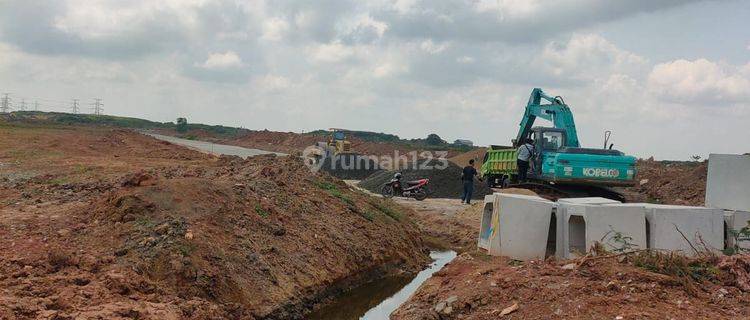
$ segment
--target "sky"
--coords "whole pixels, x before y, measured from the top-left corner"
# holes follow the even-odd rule
[[[81,112],[90,112],[93,99],[102,98],[105,113],[167,122],[185,116],[188,121],[268,130],[300,132],[332,127],[391,133],[414,139],[435,132],[446,140],[469,139],[480,145],[507,144],[515,137],[531,89],[541,87],[548,95],[561,96],[573,111],[583,147],[602,147],[604,131],[611,130],[615,149],[643,158],[686,160],[695,154],[704,158],[710,153],[750,153],[750,1],[606,0],[373,0],[342,1],[115,0],[1,0],[0,5],[0,93],[9,93],[16,111],[25,101],[27,110],[71,111],[72,99],[79,99]]]

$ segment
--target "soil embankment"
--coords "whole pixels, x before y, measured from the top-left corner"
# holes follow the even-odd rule
[[[646,202],[680,205],[687,205],[700,206],[704,205],[705,197],[708,162],[677,162],[646,160],[638,160],[636,167],[637,171],[636,182],[636,186],[631,189],[644,197]]]
[[[367,196],[326,175],[313,175],[296,157],[261,156],[245,160],[234,157],[213,157],[128,131],[93,128],[32,126],[0,124],[0,242],[7,244],[0,249],[0,318],[23,319],[80,317],[129,318],[297,318],[343,290],[391,272],[416,272],[428,261],[427,250],[416,227],[396,204]]]

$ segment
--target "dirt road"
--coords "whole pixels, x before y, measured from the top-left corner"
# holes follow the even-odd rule
[[[190,148],[199,151],[212,154],[221,155],[238,156],[244,158],[258,155],[271,154],[275,154],[279,156],[287,155],[285,153],[266,151],[264,150],[247,148],[230,145],[219,144],[205,141],[184,139],[176,137],[147,132],[143,133],[154,138]]]

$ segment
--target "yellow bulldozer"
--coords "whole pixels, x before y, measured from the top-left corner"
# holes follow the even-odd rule
[[[378,170],[377,163],[368,157],[359,155],[351,149],[351,142],[346,140],[346,133],[351,131],[346,129],[330,128],[330,135],[326,141],[317,142],[317,144],[307,152],[305,161],[337,177],[344,179],[362,179],[368,176],[372,173]]]

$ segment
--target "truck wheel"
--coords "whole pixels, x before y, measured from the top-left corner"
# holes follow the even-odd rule
[[[508,188],[510,184],[510,180],[511,180],[509,176],[504,176],[501,178],[500,185],[502,189]]]
[[[487,176],[483,178],[487,179],[486,180],[486,183],[488,188],[494,188],[495,186],[495,177],[493,176]]]

